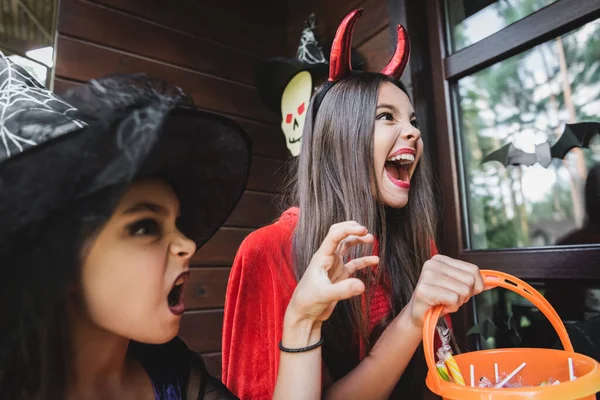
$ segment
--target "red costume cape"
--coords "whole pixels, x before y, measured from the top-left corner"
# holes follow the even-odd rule
[[[297,283],[293,274],[291,253],[293,232],[296,225],[299,213],[299,208],[292,208],[283,213],[277,222],[251,233],[243,242],[239,249],[230,273],[225,304],[222,343],[222,380],[229,390],[241,399],[271,399],[276,382],[279,362],[279,353],[278,344],[281,339],[284,314]],[[382,288],[375,288],[370,310],[372,322],[378,321],[389,312],[390,305]],[[432,254],[438,253],[433,246]]]

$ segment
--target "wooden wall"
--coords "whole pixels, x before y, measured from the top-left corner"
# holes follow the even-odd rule
[[[59,16],[55,91],[60,92],[81,82],[113,73],[145,72],[178,85],[193,95],[197,107],[227,115],[244,126],[250,132],[254,145],[253,165],[247,189],[238,207],[222,229],[193,257],[193,271],[186,295],[187,311],[182,320],[181,335],[191,348],[203,354],[212,373],[220,376],[221,331],[225,290],[230,266],[240,242],[254,229],[269,223],[277,216],[274,198],[281,186],[284,161],[287,157],[284,136],[280,131],[278,119],[262,106],[253,83],[255,67],[261,59],[282,55],[285,50],[285,31],[282,4],[279,0],[261,1],[261,8],[243,0],[92,0],[61,0]]]

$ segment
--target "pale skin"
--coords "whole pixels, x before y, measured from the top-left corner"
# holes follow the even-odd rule
[[[421,341],[425,313],[433,306],[444,305],[444,313],[454,312],[473,296],[484,291],[484,283],[477,266],[442,255],[436,255],[425,263],[411,300],[389,325],[366,357],[346,376],[323,390],[321,386],[322,361],[320,348],[303,353],[281,353],[278,377],[273,399],[385,399],[389,397]],[[373,266],[379,262],[378,256],[370,256],[356,259],[344,265],[343,261],[348,249],[359,244],[372,243],[374,239],[367,229],[354,221],[346,221],[333,226],[312,260],[294,293],[285,314],[282,341],[286,348],[300,348],[316,343],[321,337],[321,324],[329,318],[337,302],[364,293],[364,283],[352,276],[356,270]],[[407,206],[409,189],[395,184],[386,171],[385,162],[400,149],[413,149],[414,161],[407,169],[409,181],[423,153],[423,145],[410,100],[403,91],[387,81],[380,87],[375,117],[374,146],[374,160],[380,200],[390,207],[401,208]]]
[[[151,382],[140,363],[127,353],[130,340],[155,344],[165,343],[175,337],[178,331],[181,317],[170,310],[167,298],[176,280],[189,269],[189,261],[196,248],[195,244],[177,229],[176,222],[179,215],[179,200],[168,184],[158,180],[144,180],[133,184],[121,200],[110,219],[84,249],[79,281],[75,286],[67,304],[70,348],[68,379],[66,386],[67,399],[87,400],[136,399],[155,399]]]

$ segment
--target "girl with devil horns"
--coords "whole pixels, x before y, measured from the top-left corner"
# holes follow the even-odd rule
[[[436,254],[434,239],[436,219],[431,176],[424,151],[417,120],[405,87],[399,80],[408,60],[410,46],[405,30],[399,25],[397,49],[389,65],[380,73],[350,71],[349,58],[352,29],[363,10],[355,10],[345,18],[338,29],[331,52],[329,79],[315,95],[309,105],[295,185],[296,208],[287,209],[278,221],[249,235],[240,247],[231,272],[226,298],[223,339],[223,381],[233,393],[243,399],[265,399],[292,387],[304,398],[373,399],[396,397],[415,399],[423,397],[425,370],[423,352],[416,352],[421,340],[424,315],[434,305],[445,305],[446,314],[452,312],[485,288],[477,266]]]

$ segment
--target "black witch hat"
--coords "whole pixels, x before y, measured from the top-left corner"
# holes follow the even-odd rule
[[[262,63],[257,70],[255,81],[260,97],[268,108],[277,115],[281,115],[281,99],[285,88],[293,77],[303,71],[310,72],[314,88],[327,78],[329,70],[328,60],[315,35],[316,24],[315,15],[311,14],[305,24],[297,51],[296,58],[290,58],[278,57],[270,59]],[[356,51],[352,53],[352,63],[359,70],[363,61]]]
[[[181,203],[182,231],[200,246],[212,236],[233,210],[245,188],[251,158],[249,137],[240,126],[227,118],[195,109],[191,100],[181,89],[142,74],[108,77],[80,85],[59,97],[38,84],[27,72],[0,53],[0,243],[10,242],[10,236],[19,230],[42,221],[49,215],[107,188],[120,188],[124,191],[133,180],[147,176],[158,176],[171,184]]]

